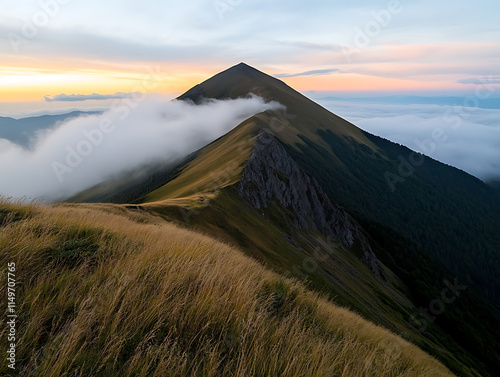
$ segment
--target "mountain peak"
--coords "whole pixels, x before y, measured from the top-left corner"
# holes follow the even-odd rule
[[[243,62],[240,62],[240,63],[233,66],[223,71],[216,75],[216,76],[230,73],[237,74],[255,74],[267,77],[272,77],[255,68]]]
[[[258,71],[257,69],[243,62],[240,62],[240,63],[234,66],[229,68],[228,70],[232,70],[249,71]]]
[[[217,74],[204,82],[197,85],[179,97],[178,100],[191,100],[197,103],[204,98],[225,99],[235,99],[239,97],[244,97],[252,92],[261,96],[269,100],[273,99],[271,93],[277,88],[282,91],[294,91],[289,87],[285,83],[250,66],[242,62]]]
[[[212,77],[212,79],[217,78],[222,80],[226,80],[237,77],[240,79],[247,78],[254,80],[263,80],[265,81],[270,80],[275,83],[277,82],[281,83],[281,81],[243,62],[242,62],[219,73]],[[205,81],[205,83],[211,80],[211,79]]]

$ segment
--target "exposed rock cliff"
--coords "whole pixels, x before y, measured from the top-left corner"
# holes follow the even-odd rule
[[[276,139],[271,135],[262,131],[257,137],[255,145],[243,171],[241,179],[236,185],[239,195],[257,209],[261,210],[267,208],[270,200],[273,200],[296,215],[291,219],[299,229],[304,230],[316,229],[329,240],[336,241],[347,247],[359,246],[366,262],[375,274],[379,277],[378,261],[369,244],[357,225],[349,217],[343,209],[333,204],[314,178],[307,175],[295,162]]]

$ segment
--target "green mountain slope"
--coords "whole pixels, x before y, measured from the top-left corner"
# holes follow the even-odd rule
[[[476,302],[465,293],[461,295],[459,309],[467,322],[456,318],[456,312],[448,311],[438,323],[427,323],[424,332],[416,321],[423,322],[418,309],[419,304],[426,305],[439,295],[443,278],[453,281],[454,276],[444,268],[424,258],[420,250],[405,248],[412,243],[397,236],[396,242],[382,237],[373,242],[376,253],[389,255],[385,260],[391,264],[391,270],[379,262],[377,274],[370,267],[358,242],[350,246],[342,243],[339,234],[329,234],[317,224],[301,227],[300,220],[312,223],[317,219],[311,212],[301,213],[300,206],[285,203],[288,193],[302,186],[306,189],[299,194],[301,204],[309,201],[305,198],[312,184],[303,185],[306,178],[298,179],[296,171],[283,168],[283,161],[292,159],[276,151],[275,142],[260,142],[259,131],[267,128],[272,112],[255,116],[226,135],[198,152],[197,157],[180,167],[167,184],[149,195],[151,202],[136,206],[126,206],[135,210],[158,214],[165,218],[237,246],[280,273],[306,280],[311,288],[328,294],[331,299],[361,314],[366,318],[399,334],[436,356],[455,372],[462,376],[489,375],[488,368],[499,363],[497,353],[483,354],[484,347],[499,351],[498,341],[467,308],[467,303]],[[401,272],[408,265],[414,265],[421,273],[416,283]],[[268,205],[256,207],[254,198],[262,201],[262,193],[268,192]],[[254,165],[252,173],[248,173],[250,162],[259,158],[262,164]],[[390,257],[393,251],[400,253],[396,262]],[[390,247],[398,242],[407,245],[396,249]],[[245,161],[244,165],[230,163],[235,160]],[[258,182],[260,176],[265,183],[265,187]],[[471,342],[477,336],[481,343]],[[316,208],[313,212],[321,212],[323,208]],[[445,331],[440,325],[449,324]],[[248,179],[249,174],[258,180]],[[403,276],[403,282],[397,275]],[[416,315],[418,320],[411,320]]]
[[[287,146],[288,151],[301,168],[317,179],[332,200],[346,207],[348,211],[362,219],[374,221],[393,229],[415,242],[430,255],[445,265],[496,308],[500,308],[500,215],[500,204],[494,190],[476,178],[464,172],[413,152],[407,148],[367,133],[331,113],[278,80],[241,63],[194,87],[179,98],[199,101],[202,97],[223,99],[245,96],[252,91],[268,100],[278,101],[287,107],[287,112],[279,115],[268,126],[276,137]]]

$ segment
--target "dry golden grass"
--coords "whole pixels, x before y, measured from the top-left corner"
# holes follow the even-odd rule
[[[200,154],[192,161],[187,164],[180,175],[163,186],[148,194],[145,199],[145,202],[157,202],[167,199],[184,198],[196,194],[208,193],[217,190],[235,183],[239,178],[245,162],[249,157],[251,150],[254,145],[255,124],[251,121],[245,121],[239,126],[231,131],[222,138],[218,139],[201,150]]]
[[[0,263],[16,262],[18,326],[17,357],[19,374],[25,376],[315,376],[452,376],[443,365],[410,343],[305,289],[299,282],[286,279],[266,269],[237,250],[205,236],[182,229],[151,216],[127,212],[121,208],[90,206],[26,206],[0,201]],[[6,353],[2,351],[0,375],[10,375],[6,365]],[[2,272],[1,295],[6,298],[6,274]],[[5,325],[0,336],[5,339]]]

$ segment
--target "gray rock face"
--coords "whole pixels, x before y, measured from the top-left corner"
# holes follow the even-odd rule
[[[235,185],[239,195],[254,207],[259,210],[267,208],[270,200],[273,200],[296,215],[292,220],[297,227],[302,230],[316,229],[329,240],[338,242],[347,247],[352,247],[357,242],[364,256],[365,261],[376,275],[379,276],[378,261],[369,244],[357,225],[351,220],[343,209],[333,204],[314,178],[307,175],[295,162],[276,139],[266,132],[261,132],[257,137],[255,145],[243,171],[241,180]]]

